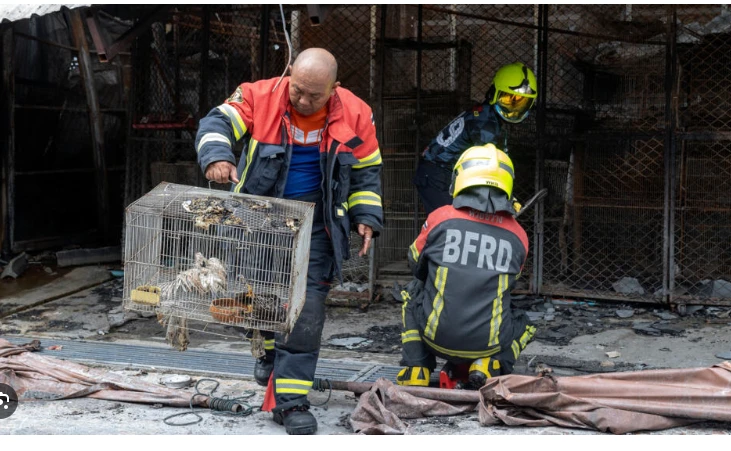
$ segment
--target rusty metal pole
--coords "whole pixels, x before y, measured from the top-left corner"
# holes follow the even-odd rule
[[[417,170],[422,149],[421,144],[421,135],[422,128],[421,124],[422,104],[422,87],[423,37],[423,5],[418,5],[417,14],[417,45],[416,68],[416,94],[415,121],[415,158],[413,167],[414,173]],[[419,197],[417,189],[412,189],[412,199],[414,208],[413,221],[413,233],[418,236],[421,224],[419,218]]]
[[[480,399],[479,391],[468,390],[446,389],[430,387],[396,386],[399,390],[421,398],[441,401],[453,403],[478,403]],[[327,390],[328,384],[333,390],[344,391],[349,391],[357,395],[360,395],[371,390],[374,384],[369,382],[354,382],[331,380],[320,380],[318,383]]]
[[[543,94],[538,96],[538,107],[536,113],[536,124],[538,145],[536,149],[535,189],[538,194],[544,187],[545,173],[546,121],[547,87],[548,57],[548,29],[549,23],[548,19],[549,11],[548,5],[540,5],[538,16],[539,25],[538,36],[538,83],[539,91]],[[532,294],[539,295],[542,291],[545,255],[544,241],[545,237],[544,226],[544,203],[540,202],[535,208],[534,212],[533,257],[534,261],[532,287]]]
[[[73,41],[78,51],[78,60],[80,73],[86,97],[89,114],[89,119],[91,134],[93,162],[94,160],[97,203],[97,212],[98,224],[103,242],[107,243],[110,237],[108,193],[108,187],[106,173],[102,119],[96,91],[94,84],[93,71],[89,48],[86,38],[83,22],[80,12],[76,9],[67,12],[70,20]]]
[[[675,90],[678,75],[677,60],[677,6],[671,5],[668,10],[666,55],[665,90],[665,114],[664,163],[664,192],[663,215],[663,303],[672,304],[675,279],[675,239],[674,235],[676,182],[675,177],[676,165],[675,161],[677,141],[676,131],[677,119],[677,101]]]

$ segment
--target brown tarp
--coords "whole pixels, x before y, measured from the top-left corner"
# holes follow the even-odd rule
[[[44,356],[33,352],[40,350],[40,343],[36,340],[27,344],[18,346],[0,338],[0,382],[11,386],[17,393],[20,401],[69,399],[83,397],[117,401],[153,404],[160,404],[177,407],[190,407],[192,393],[184,390],[171,389],[157,384],[137,380],[128,376],[85,366],[72,362]],[[209,397],[198,395],[193,399],[193,406],[208,407]]]
[[[536,426],[542,427],[553,426],[588,429],[619,434],[641,431],[661,430],[704,421],[731,422],[731,363],[723,362],[708,368],[674,369],[611,373],[567,377],[508,375],[491,379],[475,395],[475,402],[451,406],[449,402],[429,400],[406,392],[386,379],[379,379],[369,392],[363,394],[351,417],[351,424],[356,432],[364,434],[408,434],[408,427],[401,419],[457,414],[477,409],[481,425]]]
[[[381,434],[403,434],[407,432],[407,424],[400,420],[426,417],[455,415],[475,411],[478,401],[478,393],[459,390],[441,392],[436,388],[398,387],[385,378],[379,378],[373,385],[371,389],[361,394],[357,405],[350,418],[351,425],[356,433],[372,435]]]

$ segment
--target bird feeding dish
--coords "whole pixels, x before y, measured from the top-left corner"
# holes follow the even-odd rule
[[[224,323],[235,324],[241,323],[245,320],[244,316],[252,312],[252,304],[245,304],[233,298],[219,298],[212,301],[209,310],[214,320]]]

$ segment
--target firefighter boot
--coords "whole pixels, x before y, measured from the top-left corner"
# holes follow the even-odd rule
[[[397,384],[403,386],[421,386],[428,387],[430,380],[430,370],[425,367],[409,367],[401,369],[396,378]]]
[[[256,360],[254,368],[254,377],[258,385],[265,387],[267,386],[270,378],[270,374],[272,373],[274,365],[273,357],[264,356]]]
[[[314,434],[317,430],[317,422],[315,418],[309,411],[309,406],[301,405],[286,410],[276,409],[273,410],[273,419],[276,423],[284,426],[286,431],[290,435],[309,435]]]
[[[500,375],[500,363],[498,360],[489,358],[476,359],[470,366],[469,371],[469,381],[473,388],[478,389],[487,383],[487,379]]]

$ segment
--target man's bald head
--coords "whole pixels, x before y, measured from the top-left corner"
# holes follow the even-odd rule
[[[302,51],[297,57],[291,67],[292,72],[303,70],[303,71],[320,73],[324,75],[327,74],[331,83],[335,83],[337,79],[337,72],[338,68],[336,59],[330,52],[322,48],[310,48]]]
[[[339,86],[337,79],[337,63],[333,55],[325,49],[319,48],[310,48],[301,52],[290,67],[291,78],[289,91],[290,101],[296,110],[303,115],[308,116],[320,110],[335,92],[335,88]]]

